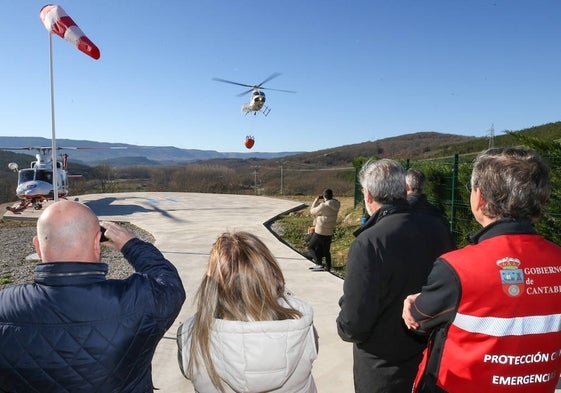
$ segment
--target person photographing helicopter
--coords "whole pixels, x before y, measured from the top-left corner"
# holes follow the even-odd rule
[[[317,265],[311,269],[317,271],[331,271],[331,254],[330,249],[340,207],[340,202],[333,197],[333,191],[330,189],[325,189],[322,193],[316,197],[312,203],[310,210],[310,214],[314,216],[314,233],[312,234],[307,246],[308,250],[306,254]],[[325,258],[325,267],[322,263],[323,258]]]
[[[41,261],[35,268],[33,284],[16,285],[0,291],[0,390],[4,392],[27,391],[133,392],[138,393],[152,392],[151,360],[158,343],[177,316],[186,296],[181,280],[175,267],[151,244],[138,239],[133,233],[113,222],[102,221],[105,239],[104,246],[121,252],[136,272],[124,280],[106,280],[108,265],[101,262],[101,247],[102,233],[98,219],[91,209],[78,202],[60,200],[46,208],[37,222],[37,234],[32,241]]]

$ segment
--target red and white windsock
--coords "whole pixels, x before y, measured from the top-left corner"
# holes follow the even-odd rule
[[[40,12],[40,19],[48,31],[57,35],[63,38],[79,49],[81,51],[96,60],[100,58],[100,51],[96,45],[91,40],[86,37],[82,31],[70,17],[66,13],[61,6],[50,4],[43,7]]]

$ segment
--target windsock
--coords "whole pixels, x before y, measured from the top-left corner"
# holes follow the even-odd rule
[[[96,60],[100,58],[100,52],[96,45],[91,40],[86,37],[82,31],[70,17],[66,13],[61,6],[50,4],[43,7],[40,12],[40,19],[48,31],[57,35],[69,42],[81,51]]]

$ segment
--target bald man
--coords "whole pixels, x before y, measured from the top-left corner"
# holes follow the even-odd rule
[[[32,241],[42,262],[35,268],[33,284],[16,285],[0,291],[0,392],[152,392],[151,361],[158,343],[177,316],[185,299],[185,292],[177,270],[153,245],[136,238],[133,233],[112,222],[102,222],[107,239],[102,245],[121,252],[136,272],[124,280],[106,280],[108,265],[100,262],[102,235],[98,218],[86,205],[62,199],[48,207],[37,221],[37,234]]]

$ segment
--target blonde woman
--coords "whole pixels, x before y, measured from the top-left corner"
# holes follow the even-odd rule
[[[213,245],[209,258],[208,269],[202,281],[196,296],[197,312],[178,329],[179,364],[183,375],[191,380],[197,393],[216,392],[268,392],[313,393],[317,391],[311,372],[313,362],[317,356],[317,338],[313,323],[313,311],[310,305],[291,296],[285,289],[285,281],[281,270],[274,257],[264,243],[255,236],[246,232],[223,233]]]

